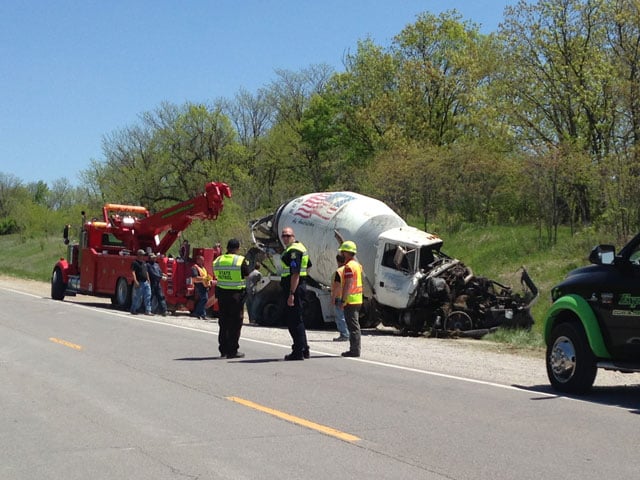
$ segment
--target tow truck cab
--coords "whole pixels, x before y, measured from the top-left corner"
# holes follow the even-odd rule
[[[547,373],[552,386],[557,390],[570,393],[584,393],[590,389],[595,379],[597,367],[624,372],[640,372],[640,234],[634,237],[616,256],[613,245],[599,245],[592,250],[589,259],[592,264],[569,272],[565,280],[552,288],[551,295],[553,303],[546,315],[544,323],[544,336],[547,347],[546,358]]]

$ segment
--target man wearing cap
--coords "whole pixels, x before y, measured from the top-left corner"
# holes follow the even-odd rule
[[[281,234],[282,242],[285,248],[281,256],[282,269],[281,280],[283,310],[287,326],[293,342],[292,351],[283,358],[287,361],[303,360],[310,357],[309,347],[307,342],[306,331],[302,315],[302,299],[306,291],[306,280],[308,271],[312,265],[305,246],[300,242],[296,242],[294,230],[290,227],[284,227]]]
[[[142,302],[144,302],[145,314],[148,315],[153,315],[151,311],[151,289],[149,280],[148,267],[147,263],[144,261],[145,251],[140,248],[137,252],[137,257],[131,266],[133,281],[133,290],[130,314],[137,314]]]
[[[359,311],[363,302],[363,273],[362,266],[354,259],[357,252],[356,244],[352,241],[344,241],[339,248],[340,253],[344,255],[345,259],[345,264],[342,279],[342,294],[337,303],[338,307],[343,309],[345,318],[349,332],[350,349],[341,355],[345,357],[359,357],[361,350],[361,333],[359,321]]]
[[[243,320],[243,311],[246,283],[245,279],[249,273],[248,263],[243,255],[238,254],[240,246],[240,241],[234,238],[228,241],[226,253],[217,257],[212,264],[216,280],[215,294],[217,298],[219,307],[219,333],[218,338],[220,355],[229,359],[234,358],[241,358],[246,355],[239,351],[239,341]]]
[[[167,277],[162,271],[159,264],[157,262],[157,256],[154,252],[149,255],[148,269],[148,273],[150,281],[151,291],[151,302],[153,307],[153,299],[156,298],[157,308],[157,313],[159,313],[163,316],[166,316],[167,312],[167,306],[164,294],[162,290],[161,281],[166,281]]]

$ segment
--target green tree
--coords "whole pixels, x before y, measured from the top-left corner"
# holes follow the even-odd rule
[[[614,76],[603,45],[607,44],[606,29],[602,22],[602,1],[558,0],[542,0],[532,6],[523,1],[506,9],[506,16],[500,32],[505,46],[504,68],[501,80],[504,96],[502,106],[508,114],[513,127],[526,142],[522,147],[544,154],[544,150],[585,151],[592,162],[600,162],[610,151],[614,136],[615,101],[612,85]],[[593,185],[590,181],[580,182],[577,177],[563,187],[577,203],[574,212],[583,223],[589,223],[596,214],[592,210],[594,199],[600,192],[592,190]]]
[[[478,90],[486,82],[491,71],[486,68],[485,58],[491,59],[493,46],[488,38],[480,34],[477,26],[471,22],[466,21],[454,10],[437,15],[426,13],[419,15],[415,23],[407,26],[395,37],[392,50],[397,59],[399,102],[397,106],[399,121],[406,136],[424,143],[440,146],[450,144],[471,130],[472,113],[481,106],[478,102]]]

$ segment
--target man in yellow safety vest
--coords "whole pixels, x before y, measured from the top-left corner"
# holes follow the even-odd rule
[[[217,257],[213,263],[213,269],[217,281],[215,291],[219,306],[219,332],[218,339],[220,355],[229,359],[234,358],[241,358],[246,355],[239,351],[239,341],[243,320],[245,289],[246,283],[245,278],[249,273],[248,263],[243,255],[238,254],[240,243],[236,238],[229,240],[227,244],[227,252],[223,255]]]
[[[343,309],[345,318],[349,332],[350,349],[341,354],[345,357],[359,357],[361,352],[361,333],[359,321],[359,311],[363,302],[363,270],[361,265],[354,259],[357,252],[356,244],[352,241],[344,241],[339,248],[340,253],[345,256],[345,262],[344,271],[342,277],[342,295],[337,302],[338,307]]]

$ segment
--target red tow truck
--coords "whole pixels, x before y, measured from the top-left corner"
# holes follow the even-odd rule
[[[145,207],[128,205],[106,204],[103,208],[103,219],[87,221],[84,215],[78,244],[69,244],[69,224],[64,229],[64,241],[68,246],[67,259],[61,258],[54,266],[51,279],[51,298],[57,300],[63,300],[65,296],[80,294],[111,298],[113,306],[124,309],[130,306],[133,279],[131,265],[138,249],[159,255],[158,261],[168,280],[162,283],[169,311],[173,313],[182,310],[193,311],[196,302],[194,286],[191,279],[191,269],[198,255],[203,255],[208,273],[213,278],[212,261],[221,253],[217,247],[205,248],[181,249],[181,255],[174,257],[165,255],[181,234],[195,219],[206,220],[216,220],[224,207],[224,197],[231,198],[231,189],[226,183],[212,182],[206,184],[204,193],[152,215]]]

